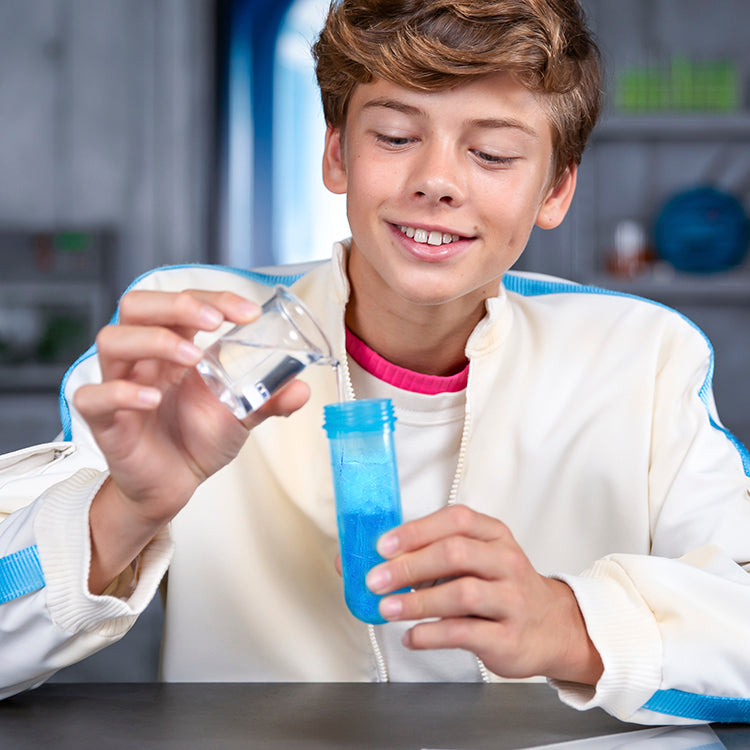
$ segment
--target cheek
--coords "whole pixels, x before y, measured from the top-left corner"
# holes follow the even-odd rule
[[[494,186],[488,185],[479,192],[485,210],[494,214],[501,222],[521,228],[528,224],[533,225],[544,198],[542,179],[530,180],[519,175],[519,179],[509,179],[500,186]]]
[[[532,221],[535,214],[536,205],[531,197],[520,188],[508,187],[504,190],[492,192],[488,190],[479,192],[483,214],[486,221],[495,227],[496,231],[514,233],[518,227],[526,224],[528,217]]]
[[[492,193],[488,190],[482,194],[482,207],[486,225],[491,225],[495,246],[502,249],[502,260],[510,265],[515,262],[524,250],[536,220],[540,202],[539,194],[527,184],[518,184],[520,183],[507,184],[503,190]]]
[[[393,197],[399,195],[399,190],[396,176],[393,174],[393,170],[378,164],[370,164],[366,172],[360,169],[353,168],[349,173],[348,192],[350,209],[361,214],[374,210],[379,206],[393,199]]]

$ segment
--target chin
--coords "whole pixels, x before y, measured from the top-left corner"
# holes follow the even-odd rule
[[[411,304],[421,306],[436,306],[450,303],[462,298],[470,296],[472,292],[468,290],[445,286],[441,286],[429,281],[407,286],[401,285],[394,290],[400,297]]]

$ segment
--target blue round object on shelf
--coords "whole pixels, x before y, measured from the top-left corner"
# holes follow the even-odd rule
[[[739,201],[732,196],[710,187],[700,187],[680,193],[668,201],[657,218],[655,229],[655,244],[658,255],[670,263],[678,270],[690,272],[712,272],[724,270],[740,264],[744,258],[750,245],[750,221]]]

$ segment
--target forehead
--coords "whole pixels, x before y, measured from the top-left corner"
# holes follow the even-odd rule
[[[407,117],[431,123],[457,124],[481,127],[514,127],[526,135],[542,139],[551,138],[551,129],[546,110],[540,97],[529,90],[509,73],[495,73],[447,88],[430,91],[423,91],[404,87],[383,79],[376,79],[370,83],[360,84],[354,89],[347,112],[347,123],[352,124],[355,119],[372,117],[373,113],[397,112]]]

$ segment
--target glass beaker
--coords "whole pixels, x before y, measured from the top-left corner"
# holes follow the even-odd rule
[[[301,301],[286,288],[278,284],[273,295],[263,304],[260,316],[251,323],[233,327],[205,350],[203,358],[196,367],[208,386],[238,419],[243,419],[261,406],[277,391],[299,374],[307,365],[314,364],[337,366],[329,341],[314,318]]]

